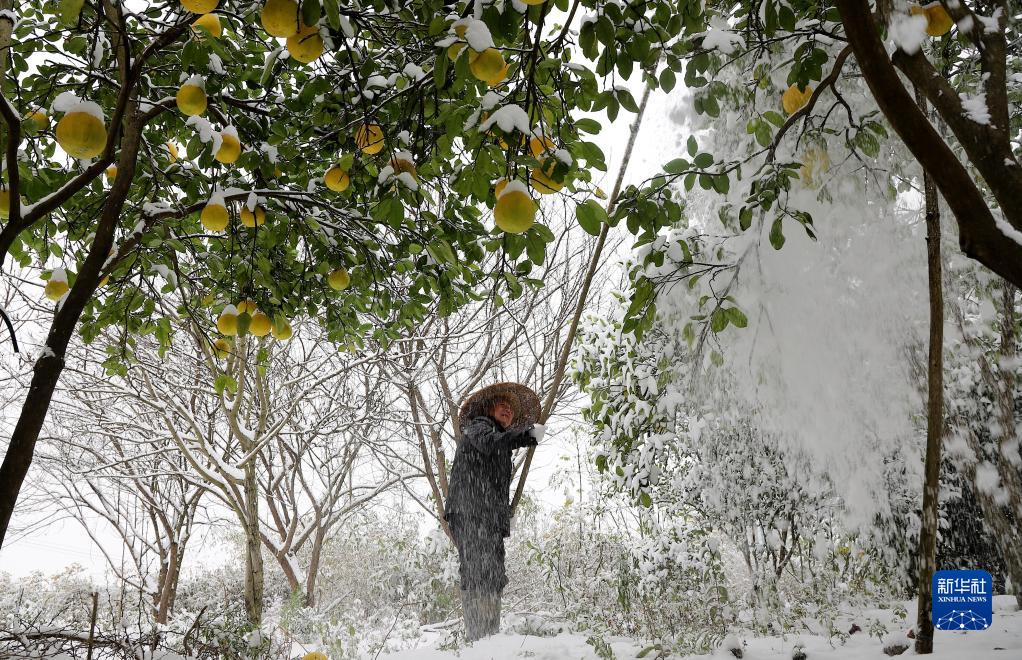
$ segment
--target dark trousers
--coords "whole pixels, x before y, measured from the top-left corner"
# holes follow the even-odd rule
[[[473,641],[499,631],[501,594],[507,582],[505,566],[505,551],[502,530],[488,521],[455,518],[451,521],[451,530],[459,553],[461,592],[467,639]]]

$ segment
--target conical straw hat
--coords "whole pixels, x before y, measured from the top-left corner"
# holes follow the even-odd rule
[[[473,414],[486,414],[479,411],[472,410],[478,402],[487,398],[503,398],[509,401],[514,411],[514,420],[510,429],[517,429],[529,427],[537,422],[540,416],[541,406],[538,395],[530,388],[519,383],[505,382],[491,385],[476,391],[465,400],[460,409],[459,414],[460,425],[463,425],[469,421],[466,417]]]

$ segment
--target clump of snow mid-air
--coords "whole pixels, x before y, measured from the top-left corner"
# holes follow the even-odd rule
[[[926,16],[921,14],[909,15],[898,13],[893,16],[891,21],[889,35],[894,46],[911,55],[917,52],[928,37],[926,32],[927,22]]]
[[[989,125],[991,117],[987,103],[985,92],[979,92],[974,95],[960,95],[963,108],[967,117],[975,123],[983,125]]]

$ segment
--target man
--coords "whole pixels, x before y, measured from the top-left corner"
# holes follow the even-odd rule
[[[526,386],[513,383],[500,383],[480,390],[468,398],[459,412],[461,435],[452,466],[446,515],[459,554],[461,591],[467,640],[472,641],[499,631],[501,593],[506,583],[504,537],[509,536],[511,513],[509,499],[512,468],[512,452],[516,449],[536,445],[546,429],[537,422],[541,406],[537,395]]]

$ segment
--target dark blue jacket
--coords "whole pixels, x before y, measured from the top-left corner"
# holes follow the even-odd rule
[[[462,429],[462,440],[457,448],[450,476],[446,517],[453,527],[472,525],[498,531],[504,536],[510,535],[510,510],[509,495],[512,472],[512,453],[515,449],[538,444],[530,433],[531,428],[506,431],[493,417],[481,416],[473,419]]]

